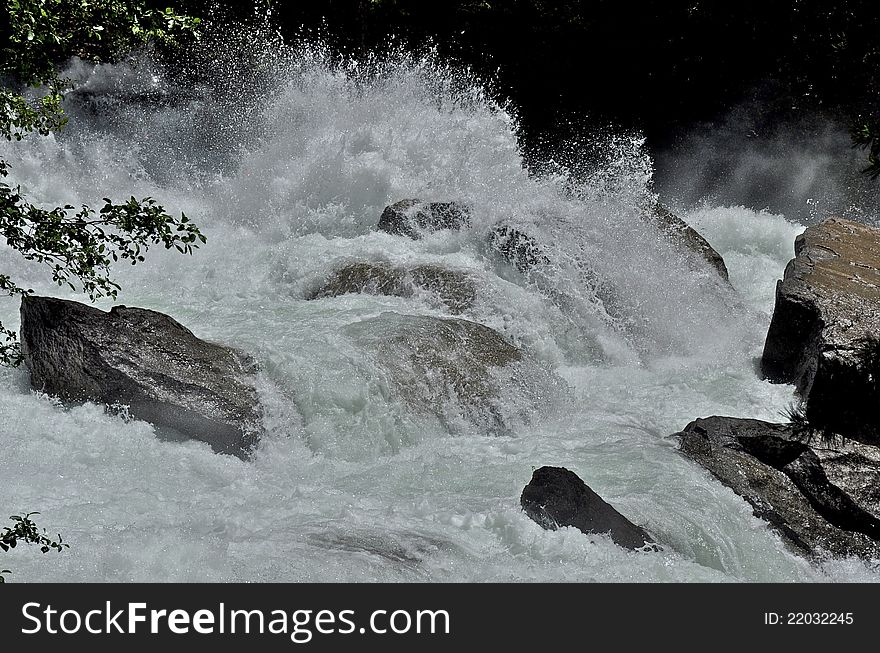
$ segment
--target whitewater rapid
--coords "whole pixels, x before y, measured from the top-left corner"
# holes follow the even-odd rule
[[[25,369],[0,368],[0,508],[11,514],[39,509],[39,525],[63,534],[71,549],[46,555],[21,547],[1,558],[13,581],[775,581],[878,580],[878,571],[855,559],[813,565],[791,554],[743,500],[677,453],[672,434],[697,417],[715,414],[780,420],[793,388],[761,382],[755,370],[773,306],[774,287],[804,226],[764,211],[708,205],[674,208],[724,256],[736,294],[641,219],[639,207],[653,199],[651,162],[638,135],[608,138],[607,159],[592,174],[576,180],[559,164],[557,173],[531,177],[522,165],[513,110],[493,104],[475,81],[434,61],[400,57],[384,64],[334,64],[323,48],[315,47],[261,57],[260,75],[233,70],[225,83],[177,89],[146,56],[135,66],[70,64],[69,127],[63,134],[0,146],[12,166],[11,178],[33,202],[51,206],[150,196],[196,220],[209,242],[191,257],[153,249],[144,264],[116,268],[120,303],[167,312],[203,338],[246,350],[258,360],[266,433],[252,463],[214,454],[206,444],[161,441],[148,424],[110,415],[97,405],[66,407],[30,389]],[[306,297],[333,269],[353,261],[439,265],[467,273],[478,284],[477,302],[461,316],[497,330],[563,381],[544,390],[544,409],[526,417],[515,391],[502,395],[509,430],[500,435],[466,419],[460,406],[445,406],[442,416],[413,410],[352,330],[381,314],[448,316],[447,308],[426,294],[405,298],[350,295],[307,302]],[[570,528],[545,532],[519,509],[519,496],[534,467],[565,465],[665,546],[662,553],[633,553]],[[384,205],[410,197],[471,205],[474,224],[461,232],[441,232],[416,241],[375,231]],[[486,253],[485,232],[501,219],[518,225],[544,243],[555,266],[541,275],[525,276]],[[0,247],[0,270],[41,294],[88,301],[51,284],[45,270]],[[17,329],[18,301],[1,298],[0,321]],[[614,306],[601,289],[613,289]]]

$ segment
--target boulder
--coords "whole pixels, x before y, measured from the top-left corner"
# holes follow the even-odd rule
[[[407,297],[411,297],[418,291],[428,292],[434,295],[454,314],[459,314],[472,307],[476,299],[476,285],[466,274],[436,265],[418,265],[407,268],[397,267],[382,263],[359,262],[346,265],[334,271],[318,288],[307,294],[307,299],[311,300],[354,293]]]
[[[386,207],[381,215],[377,226],[378,230],[394,235],[400,235],[419,240],[425,232],[433,232],[446,229],[459,230],[470,226],[470,209],[466,205],[456,202],[436,202],[426,203],[416,199],[406,199]]]
[[[517,268],[521,272],[526,273],[537,267],[552,263],[544,249],[535,238],[521,229],[506,223],[499,223],[490,230],[487,240],[487,244],[490,250],[496,252],[503,260]],[[659,202],[641,213],[643,217],[659,228],[661,232],[675,244],[696,253],[715,269],[721,278],[729,283],[729,274],[723,259],[700,234],[672,212],[669,208]]]
[[[880,230],[843,219],[831,218],[807,229],[795,242],[795,258],[787,265],[783,279],[777,283],[775,308],[763,351],[761,367],[764,377],[773,382],[794,384],[803,400],[807,419],[816,428],[842,434],[870,444],[880,444]]]
[[[391,386],[413,410],[432,414],[450,424],[460,416],[495,433],[507,432],[509,419],[514,414],[525,419],[531,414],[547,407],[551,399],[565,392],[564,382],[489,327],[467,320],[385,312],[378,316],[349,325],[345,330],[346,335],[375,357],[376,366],[384,371]]]
[[[260,411],[255,389],[249,377],[254,371],[253,362],[245,355],[232,349],[203,341],[169,316],[150,310],[117,306],[106,312],[77,302],[36,296],[22,298],[20,331],[24,361],[30,372],[32,387],[70,402],[90,401],[115,406],[128,406],[130,416],[155,424],[157,432],[177,438],[186,437],[208,442],[215,451],[246,458],[258,440],[260,431]]]
[[[697,462],[752,505],[755,515],[769,522],[795,552],[812,557],[857,555],[869,559],[876,558],[880,549],[880,449],[851,441],[815,442],[793,425],[724,417],[711,417],[694,421],[678,434],[681,454]]]
[[[586,534],[609,534],[614,542],[627,549],[657,548],[652,539],[645,530],[631,522],[605,501],[581,480],[576,474],[565,468],[553,467],[542,467],[534,471],[531,481],[525,487],[521,496],[521,505],[526,514],[545,529],[554,530],[563,526],[574,526]]]
[[[515,267],[524,274],[541,265],[547,265],[551,262],[544,250],[533,237],[521,230],[508,224],[501,223],[496,225],[490,230],[487,240],[488,248],[499,255],[502,260]]]
[[[723,280],[729,283],[729,274],[722,256],[708,243],[705,238],[663,204],[659,202],[642,214],[645,218],[657,226],[664,235],[675,243],[693,252],[701,257],[714,269]]]

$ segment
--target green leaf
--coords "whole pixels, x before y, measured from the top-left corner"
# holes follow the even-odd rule
[[[169,7],[164,13],[148,9],[143,1],[121,2],[117,0],[8,0],[4,34],[7,38],[0,59],[0,79],[13,79],[42,89],[32,98],[0,84],[0,136],[8,141],[21,141],[29,132],[46,135],[63,128],[68,120],[61,107],[66,83],[60,79],[57,64],[75,54],[97,62],[138,46],[153,35],[169,43],[172,26],[175,34],[194,33],[197,18],[177,14]],[[89,298],[116,297],[119,286],[111,279],[111,266],[121,258],[135,264],[145,261],[147,251],[153,245],[180,246],[191,254],[190,239],[197,238],[202,244],[207,240],[183,213],[176,219],[149,197],[139,202],[134,197],[122,204],[115,204],[107,197],[98,213],[84,205],[76,214],[70,205],[47,210],[29,203],[19,188],[0,183],[0,237],[26,260],[45,264],[53,283],[88,293]],[[0,364],[18,365],[23,357],[14,332],[0,325]],[[7,295],[32,293],[19,288],[9,277],[0,275],[0,293]],[[7,176],[9,165],[0,157],[0,178]],[[172,23],[165,32],[165,21]],[[175,233],[179,225],[187,226]]]

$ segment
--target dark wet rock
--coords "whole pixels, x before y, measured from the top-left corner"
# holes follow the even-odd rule
[[[155,424],[158,432],[177,438],[186,437],[208,442],[215,451],[246,458],[258,440],[260,429],[259,405],[255,389],[247,377],[254,372],[253,361],[240,352],[201,340],[169,316],[150,310],[117,306],[108,313],[77,302],[43,297],[23,297],[21,308],[21,336],[24,361],[30,371],[32,387],[70,402],[90,401],[111,406],[128,406],[130,416]]]
[[[549,264],[550,260],[543,248],[534,238],[518,228],[503,223],[494,226],[487,237],[487,245],[490,251],[497,253],[502,260],[518,269],[521,273],[527,273],[536,267]]]
[[[795,384],[803,400],[807,419],[816,428],[842,434],[870,444],[880,444],[880,229],[837,218],[831,218],[807,229],[795,242],[795,257],[786,268],[783,279],[777,283],[775,309],[765,344],[761,363],[763,375],[772,382]]]
[[[710,266],[716,270],[721,278],[729,283],[729,274],[722,256],[708,243],[705,238],[663,204],[659,202],[642,214],[660,229],[662,233],[672,240],[677,245],[682,246],[703,258]]]
[[[521,496],[521,505],[528,516],[545,529],[554,530],[563,526],[574,526],[586,534],[608,534],[616,544],[629,549],[654,548],[652,539],[645,530],[629,521],[583,482],[576,474],[565,468],[551,467],[541,467],[535,471],[529,484],[525,486]]]
[[[496,433],[505,431],[512,412],[524,419],[534,412],[545,409],[553,398],[565,394],[565,383],[491,328],[467,320],[388,312],[348,326],[344,332],[362,347],[375,355],[377,367],[384,370],[393,387],[412,409],[427,411],[445,421],[463,417]]]
[[[377,226],[378,230],[394,235],[400,235],[419,240],[424,232],[433,232],[441,230],[460,230],[470,225],[470,209],[466,205],[456,202],[436,202],[426,203],[416,199],[406,199],[386,207],[381,215]]]
[[[806,440],[798,435],[796,427],[748,419],[710,417],[692,422],[679,435],[681,452],[701,465],[752,505],[755,515],[769,522],[796,552],[817,557],[828,553],[839,556],[856,555],[871,559],[880,554],[880,453],[876,447],[849,441],[826,442]]]
[[[459,314],[473,306],[476,299],[476,284],[464,273],[435,265],[418,265],[407,268],[397,267],[382,263],[359,262],[347,265],[334,271],[325,282],[307,295],[307,299],[317,299],[355,293],[405,297],[410,297],[419,292],[427,292],[433,294],[454,314]]]

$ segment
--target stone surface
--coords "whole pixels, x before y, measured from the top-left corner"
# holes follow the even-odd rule
[[[24,361],[30,372],[32,387],[70,402],[90,401],[115,406],[128,406],[130,416],[156,424],[157,432],[176,438],[187,437],[207,442],[216,451],[246,458],[258,440],[260,431],[260,411],[255,389],[247,377],[254,371],[253,362],[240,352],[201,340],[169,316],[150,310],[117,306],[108,313],[77,302],[29,295],[21,300],[21,338]]]
[[[309,300],[338,296],[351,293],[358,293],[404,297],[410,297],[419,292],[433,293],[453,314],[459,314],[473,306],[477,293],[475,283],[464,273],[435,265],[418,265],[407,268],[396,267],[383,263],[358,262],[346,265],[336,270],[317,288],[306,296]]]
[[[880,230],[843,219],[832,218],[809,228],[795,242],[795,257],[786,268],[783,279],[777,283],[775,309],[765,344],[761,364],[763,374],[769,381],[795,384],[805,403],[806,415],[812,425],[869,443],[880,444]]]
[[[456,202],[423,202],[417,199],[405,199],[397,202],[385,208],[380,218],[377,226],[378,230],[395,235],[400,235],[415,239],[420,239],[424,233],[447,229],[458,230],[468,227],[470,223],[470,210],[466,205]]]
[[[723,280],[729,283],[729,274],[722,256],[708,243],[705,238],[683,220],[673,213],[668,207],[659,202],[653,207],[644,213],[645,217],[658,226],[663,233],[677,244],[699,255],[716,271]]]
[[[616,544],[629,549],[654,548],[652,539],[643,529],[628,520],[584,483],[576,474],[565,468],[553,467],[542,467],[534,471],[531,481],[525,487],[521,496],[521,505],[528,516],[545,529],[554,530],[563,526],[574,526],[586,534],[608,534]]]
[[[719,480],[749,502],[757,516],[769,522],[795,551],[805,555],[820,557],[828,553],[840,556],[858,555],[869,559],[880,554],[880,451],[875,447],[853,442],[824,442],[799,436],[794,426],[747,419],[711,417],[692,422],[679,435],[680,451],[703,466]]]

